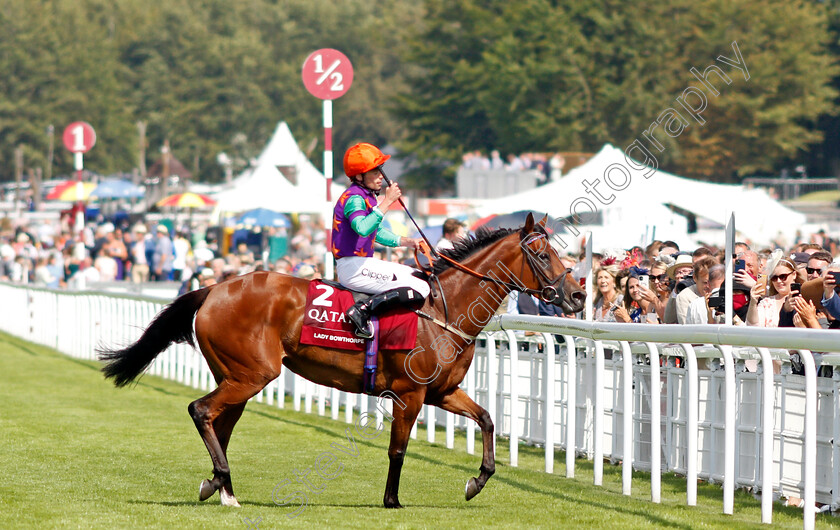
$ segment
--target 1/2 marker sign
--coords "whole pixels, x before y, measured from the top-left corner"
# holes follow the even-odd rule
[[[85,122],[74,122],[67,126],[63,133],[63,142],[66,148],[73,153],[85,153],[91,149],[96,143],[96,135],[92,126]]]
[[[325,48],[316,51],[309,55],[303,64],[302,75],[303,82],[307,90],[315,97],[325,100],[333,100],[345,94],[349,89],[353,80],[353,68],[349,59],[340,51],[334,49]]]

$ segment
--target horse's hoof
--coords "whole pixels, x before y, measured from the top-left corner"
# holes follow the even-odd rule
[[[387,501],[387,499],[384,503],[385,508],[401,509],[403,507],[399,502],[398,500],[392,501]]]
[[[226,492],[224,488],[220,489],[221,504],[222,506],[237,507],[241,507],[234,495]]]
[[[465,488],[465,497],[467,501],[471,500],[474,497],[481,491],[477,483],[475,478],[470,478],[467,482]]]
[[[204,501],[211,497],[215,492],[215,488],[210,480],[205,479],[201,482],[199,492],[199,500]]]

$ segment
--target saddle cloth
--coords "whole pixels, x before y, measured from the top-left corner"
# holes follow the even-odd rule
[[[354,332],[354,325],[345,318],[345,311],[354,304],[353,292],[336,286],[334,282],[327,283],[319,280],[310,281],[305,308],[300,343],[325,347],[357,351],[365,351],[365,340],[356,336]],[[416,342],[418,323],[418,316],[412,309],[398,308],[379,315],[379,349],[384,350],[394,350],[413,349]]]

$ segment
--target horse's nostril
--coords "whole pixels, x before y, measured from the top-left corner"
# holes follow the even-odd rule
[[[577,291],[577,292],[572,293],[571,298],[572,296],[572,299],[578,302],[584,302],[586,297],[586,296],[585,292],[581,291]]]

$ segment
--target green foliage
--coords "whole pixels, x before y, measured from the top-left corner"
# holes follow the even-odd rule
[[[733,57],[731,43],[737,40],[751,75],[748,82],[737,71],[720,63],[734,81],[722,89],[719,97],[710,97],[703,127],[692,123],[680,137],[656,136],[666,148],[659,158],[663,167],[685,175],[727,181],[737,174],[771,170],[782,159],[795,155],[822,138],[815,126],[818,116],[833,111],[836,92],[829,83],[837,69],[826,47],[828,36],[825,8],[815,3],[725,1],[649,3],[603,1],[585,2],[538,0],[498,2],[428,0],[425,21],[410,39],[411,51],[406,60],[423,68],[410,78],[410,91],[399,96],[398,113],[407,121],[411,135],[406,147],[424,157],[456,160],[457,155],[469,150],[497,148],[504,152],[563,150],[595,151],[608,141],[622,148],[637,138],[669,107],[687,86],[699,84],[688,71],[692,66],[702,71],[720,55]]]
[[[170,139],[174,154],[205,181],[222,178],[215,157],[223,150],[244,165],[258,153],[278,122],[284,119],[317,164],[322,154],[321,102],[305,92],[299,73],[306,55],[323,46],[340,49],[352,60],[356,72],[352,89],[334,104],[336,174],[345,147],[358,140],[397,145],[411,157],[411,185],[437,193],[449,186],[461,154],[467,150],[536,151],[597,151],[606,141],[623,147],[641,135],[688,85],[697,85],[688,68],[704,69],[720,55],[732,56],[731,43],[737,40],[751,73],[748,82],[728,67],[734,82],[709,101],[703,127],[693,122],[678,138],[656,135],[666,149],[658,155],[662,166],[681,174],[719,180],[776,168],[801,157],[822,139],[822,128],[837,138],[836,109],[840,20],[837,0],[824,3],[771,0],[639,2],[550,0],[379,1],[355,0],[167,0],[0,0],[0,181],[13,178],[13,148],[23,144],[27,168],[46,165],[47,127],[54,124],[57,137],[71,121],[88,120],[98,132],[97,146],[85,157],[86,167],[102,173],[129,171],[138,165],[138,121],[147,122],[147,164],[158,157],[163,140]],[[72,171],[72,159],[56,137],[55,175]]]
[[[189,168],[199,165],[199,179],[220,179],[223,170],[214,161],[221,150],[245,163],[257,154],[280,120],[286,120],[304,147],[318,140],[311,159],[320,160],[322,145],[321,102],[307,93],[301,82],[301,65],[308,54],[318,48],[333,47],[344,51],[353,62],[356,74],[352,90],[335,105],[335,144],[337,151],[359,138],[386,144],[399,136],[400,130],[384,103],[391,91],[403,85],[397,54],[399,35],[382,28],[405,23],[416,9],[397,0],[374,6],[365,1],[249,0],[234,2],[207,0],[138,1],[66,0],[33,3],[26,0],[0,0],[0,20],[5,26],[0,38],[0,118],[0,179],[12,178],[14,146],[25,144],[27,166],[43,165],[47,149],[46,125],[53,123],[59,136],[69,122],[81,119],[92,123],[98,134],[97,146],[85,157],[86,166],[98,172],[128,171],[137,165],[137,121],[147,122],[148,163],[157,158],[164,139],[170,140],[174,154]],[[57,139],[56,173],[70,172],[73,161]]]

